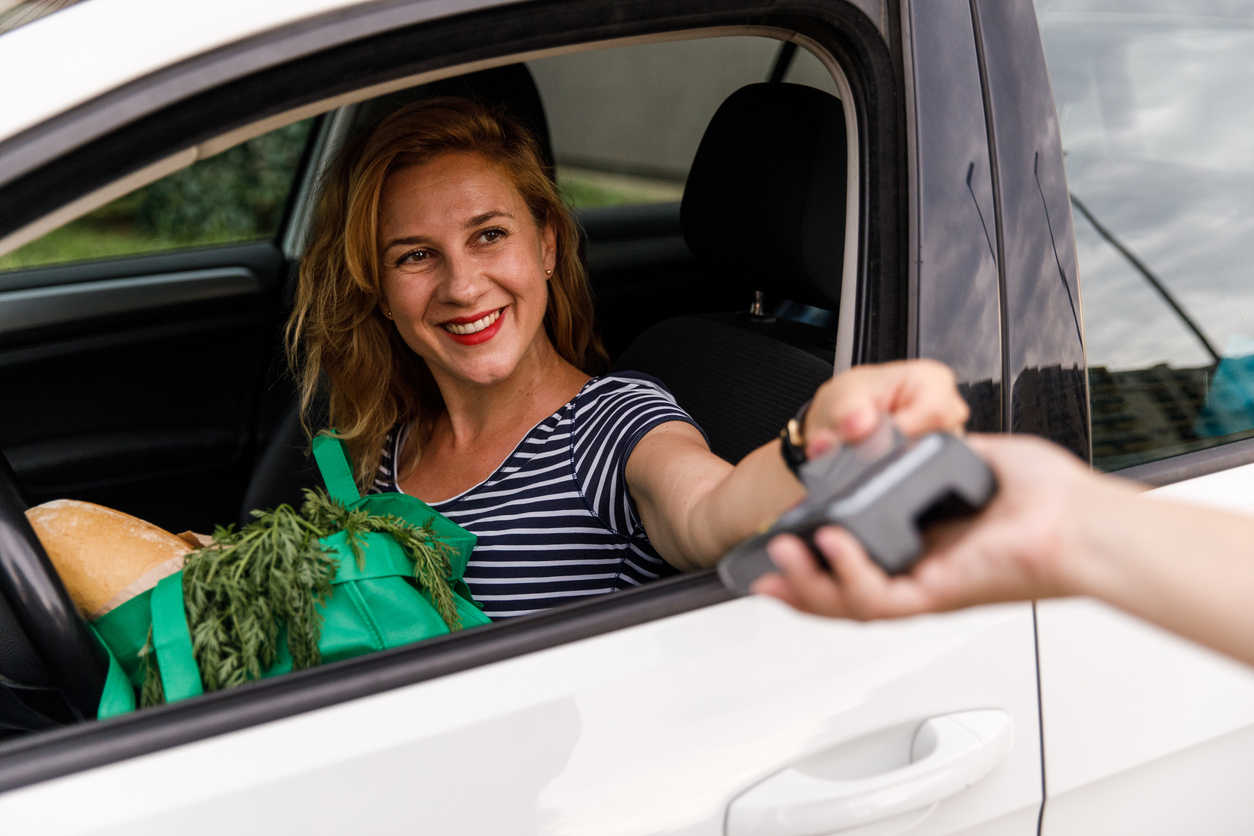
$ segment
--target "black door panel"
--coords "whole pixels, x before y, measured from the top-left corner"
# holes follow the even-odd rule
[[[0,315],[0,443],[34,504],[60,497],[97,502],[142,517],[175,532],[190,528],[203,531],[235,519],[255,450],[254,429],[262,377],[274,347],[278,286],[286,265],[277,247],[267,242],[9,273],[0,276],[0,302],[14,301]]]
[[[263,283],[250,269],[239,267],[227,267],[207,270],[192,270],[148,276],[120,278],[84,282],[66,286],[41,287],[0,293],[0,335],[17,335],[25,332],[62,325],[77,326],[106,317],[111,323],[118,317],[164,308],[253,295],[263,292]]]

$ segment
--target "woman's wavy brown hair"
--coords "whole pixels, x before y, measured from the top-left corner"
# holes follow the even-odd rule
[[[350,449],[358,485],[364,489],[374,481],[387,433],[402,421],[427,431],[443,408],[443,400],[424,360],[411,350],[381,311],[381,271],[378,235],[380,200],[387,178],[398,170],[425,164],[447,153],[476,153],[495,166],[518,191],[537,225],[555,231],[556,257],[544,323],[548,337],[561,357],[590,375],[601,372],[608,362],[595,328],[593,305],[586,271],[579,256],[579,231],[530,132],[502,111],[468,99],[442,97],[411,104],[395,112],[345,146],[327,174],[300,273],[294,308],[287,325],[286,347],[299,387],[302,420],[308,432],[312,405],[323,385],[329,390],[329,424]]]

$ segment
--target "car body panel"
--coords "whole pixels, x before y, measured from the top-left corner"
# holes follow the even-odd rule
[[[910,833],[980,833],[1034,834],[1041,789],[1031,606],[1006,605],[947,615],[865,625],[802,616],[773,601],[751,598],[721,604],[130,760],[0,795],[0,814],[7,826],[50,834],[216,832],[229,820],[232,833],[410,831],[493,833],[721,834],[728,803],[747,788],[794,762],[882,730],[899,730],[874,748],[880,770],[905,763],[913,730],[926,718],[976,708],[1000,707],[1013,717],[1013,742],[1005,763],[984,781],[940,803]]]
[[[1245,785],[1254,770],[1254,669],[1091,599],[1064,599],[1039,602],[1038,615],[1046,778],[1049,794],[1042,833],[1046,836],[1123,833],[1172,834],[1183,832],[1246,834],[1254,817],[1254,801]],[[1254,513],[1254,464],[1158,488],[1150,498],[1201,504],[1247,514]]]
[[[171,16],[169,5],[158,0],[107,0],[77,5],[6,34],[0,45],[0,78],[21,78],[42,60],[50,43],[56,44],[59,60],[39,75],[39,84],[14,85],[5,90],[6,106],[0,114],[0,143],[61,114],[173,66],[256,38],[266,46],[269,56],[260,63],[234,56],[235,75],[329,46],[317,30],[319,23],[338,23],[336,13],[352,10],[359,22],[353,26],[335,25],[338,37],[360,37],[408,20],[423,20],[517,0],[412,0],[408,2],[381,2],[377,0],[270,0],[264,3],[227,0],[210,5],[188,4]],[[195,91],[195,80],[185,75],[169,95],[185,96]],[[295,26],[286,44],[284,49],[274,43],[276,31]],[[204,80],[219,84],[233,75],[217,73]],[[103,31],[124,32],[124,37],[99,37]],[[148,107],[162,104],[162,96],[154,96]],[[125,117],[132,119],[142,112],[131,110]],[[398,17],[398,8],[409,11]]]

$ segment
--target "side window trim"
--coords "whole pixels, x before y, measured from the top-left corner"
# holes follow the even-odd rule
[[[1151,487],[1159,487],[1254,463],[1254,438],[1248,438],[1204,449],[1162,459],[1111,472],[1115,476],[1136,481]]]
[[[862,252],[860,198],[862,184],[860,134],[852,87],[841,65],[816,41],[798,33],[790,40],[818,57],[832,76],[838,90],[845,116],[848,153],[847,168],[847,200],[844,237],[845,247],[834,365],[835,374],[848,369],[853,365],[859,284],[859,265]]]
[[[294,261],[302,257],[312,224],[314,207],[312,197],[339,149],[347,138],[359,103],[354,102],[337,108],[322,116],[303,171],[299,173],[300,181],[294,190],[293,207],[285,229],[282,230],[281,249],[287,259]]]

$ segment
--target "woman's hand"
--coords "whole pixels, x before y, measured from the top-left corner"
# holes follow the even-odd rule
[[[768,551],[783,574],[763,576],[754,586],[754,591],[775,596],[799,609],[816,614],[864,619],[901,616],[1000,601],[1033,599],[1074,593],[1078,584],[1073,564],[1085,550],[1075,522],[1135,491],[1115,481],[1095,476],[1078,460],[1060,448],[1033,437],[972,436],[967,442],[995,471],[999,484],[998,496],[977,518],[939,525],[927,532],[925,557],[908,576],[890,577],[872,562],[857,541],[847,532],[831,526],[816,533],[815,541],[832,568],[831,574],[819,568],[809,549],[796,537],[782,536],[772,540]]]
[[[686,571],[711,566],[737,543],[757,530],[759,525],[804,498],[805,489],[786,466],[776,439],[751,452],[734,467],[711,454],[699,432],[684,423],[667,423],[649,432],[637,445],[626,465],[627,481],[645,529],[654,546],[673,565]],[[839,375],[819,388],[806,417],[807,456],[816,457],[841,442],[857,442],[870,434],[884,413],[890,415],[904,434],[915,435],[934,430],[960,431],[969,413],[947,366],[928,360],[913,360],[857,367]]]
[[[891,416],[899,430],[908,437],[938,430],[960,433],[969,415],[968,407],[958,392],[953,374],[947,366],[932,360],[920,359],[854,367],[838,375],[819,388],[806,415],[804,431],[808,458],[819,456],[839,443],[860,441],[871,433],[883,415]]]

